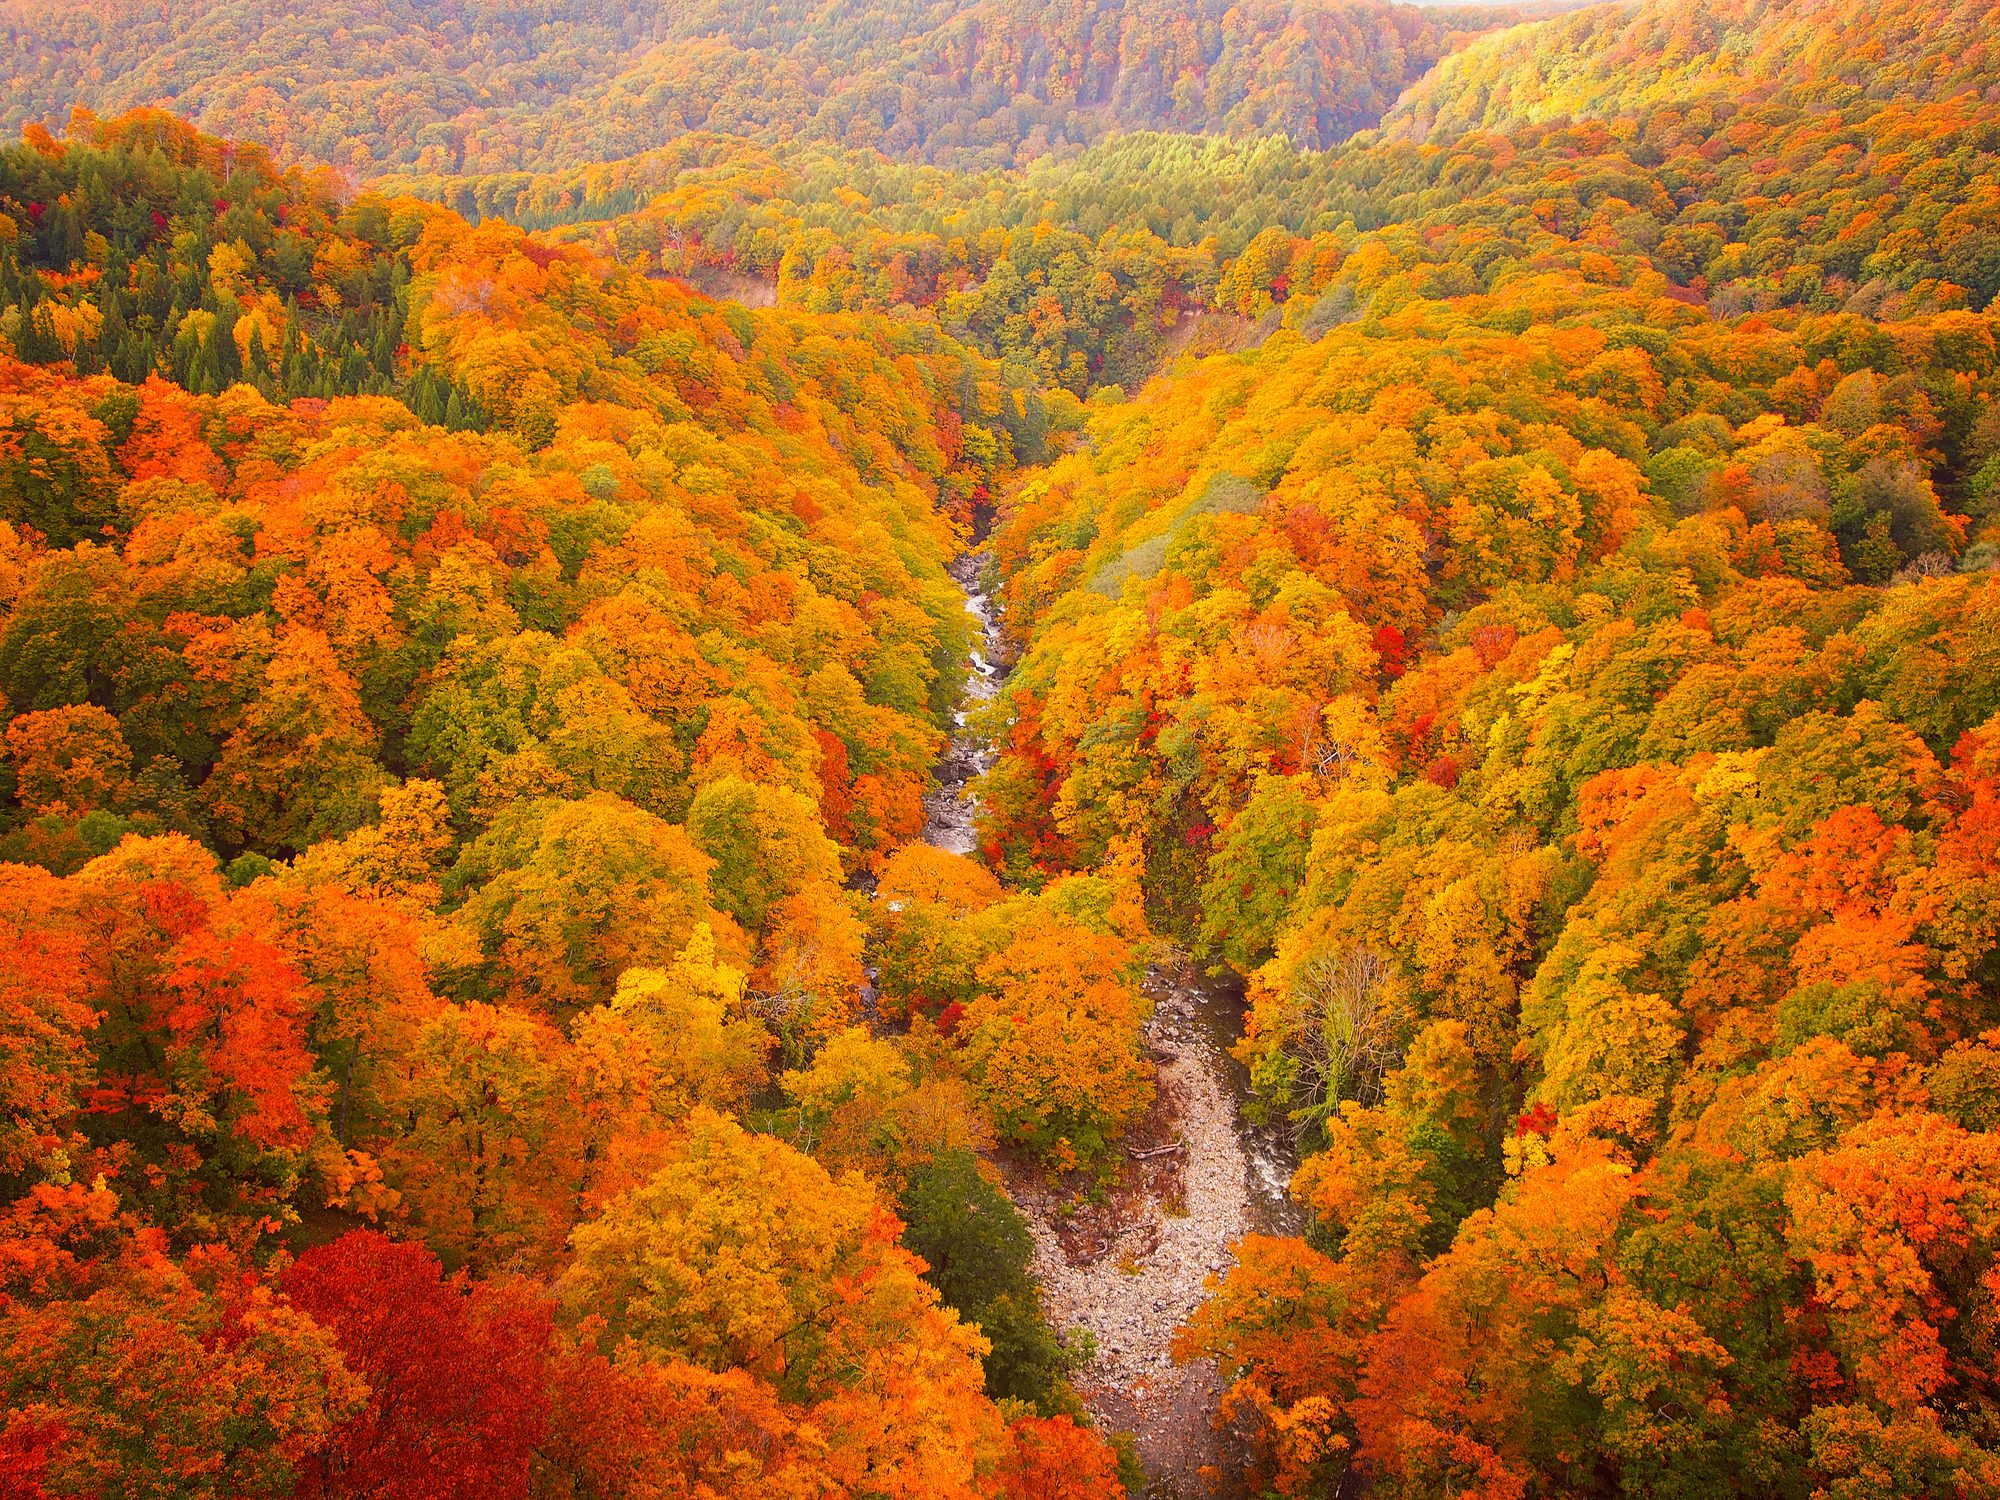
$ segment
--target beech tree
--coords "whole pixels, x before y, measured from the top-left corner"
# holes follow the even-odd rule
[[[446,896],[465,893],[457,917],[486,957],[474,980],[485,993],[505,996],[557,1013],[608,998],[620,973],[631,966],[665,965],[684,949],[698,922],[735,937],[735,925],[709,907],[711,860],[677,827],[601,792],[580,801],[533,800],[515,804],[485,833],[466,846],[446,881]]]

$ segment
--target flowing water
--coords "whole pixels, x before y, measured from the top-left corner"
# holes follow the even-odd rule
[[[1206,976],[1171,958],[1149,968],[1145,987],[1154,1007],[1143,1037],[1155,1062],[1161,1102],[1155,1118],[1172,1137],[1155,1157],[1133,1162],[1125,1212],[1098,1241],[1081,1245],[1073,1222],[1064,1234],[1064,1205],[1031,1176],[1016,1176],[1015,1193],[1036,1235],[1035,1267],[1050,1317],[1058,1328],[1088,1330],[1097,1351],[1074,1381],[1090,1410],[1109,1428],[1133,1432],[1157,1497],[1207,1494],[1204,1466],[1228,1467],[1230,1456],[1213,1423],[1220,1388],[1212,1367],[1175,1365],[1170,1352],[1173,1333],[1199,1306],[1209,1279],[1228,1270],[1236,1243],[1245,1233],[1297,1233],[1299,1213],[1284,1191],[1296,1161],[1284,1133],[1250,1126],[1240,1112],[1249,1095],[1247,1070],[1230,1054],[1244,1018],[1241,983]],[[973,712],[996,697],[1005,675],[999,606],[981,588],[986,557],[973,551],[951,568],[975,623],[965,695],[926,806],[925,839],[936,847],[967,855],[977,849],[975,782],[993,764],[993,751],[967,724]]]
[[[978,845],[975,824],[977,801],[970,784],[993,764],[993,752],[968,725],[970,715],[995,698],[1006,673],[996,662],[1000,651],[999,608],[980,587],[987,557],[978,551],[963,554],[950,566],[950,574],[966,595],[965,608],[975,623],[970,650],[970,668],[955,719],[955,730],[935,771],[937,788],[926,796],[925,842],[954,853],[971,856]]]

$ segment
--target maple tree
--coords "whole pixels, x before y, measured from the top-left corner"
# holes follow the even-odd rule
[[[307,1495],[388,1495],[414,1497],[526,1494],[530,1455],[542,1439],[547,1419],[543,1364],[549,1331],[546,1315],[531,1302],[510,1306],[508,1283],[491,1283],[470,1294],[461,1278],[445,1279],[435,1259],[419,1245],[394,1242],[374,1231],[355,1231],[299,1257],[280,1279],[286,1297],[337,1339],[345,1365],[368,1385],[366,1407],[343,1422],[329,1445],[312,1456],[300,1492]]]

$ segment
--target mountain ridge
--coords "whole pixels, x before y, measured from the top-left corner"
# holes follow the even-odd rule
[[[1086,145],[1117,130],[1162,126],[1240,134],[1281,130],[1318,147],[1373,124],[1407,86],[1467,35],[1505,23],[1516,11],[1425,8],[1368,0],[1300,5],[1268,0],[1182,7],[1159,0],[916,0],[835,6],[775,5],[748,23],[714,0],[669,17],[627,0],[548,0],[528,6],[471,1],[347,0],[337,6],[204,0],[171,11],[143,0],[7,0],[0,8],[0,40],[14,60],[1,126],[14,127],[82,105],[107,113],[163,103],[210,131],[265,141],[281,158],[326,161],[364,175],[387,169],[492,171],[634,155],[695,129],[863,146],[950,165],[1007,164]]]

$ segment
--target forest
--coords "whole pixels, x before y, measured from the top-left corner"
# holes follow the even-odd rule
[[[189,0],[0,0],[8,67],[0,208],[0,1495],[28,1500],[927,1500],[1355,1500],[1975,1500],[2000,1493],[2000,9],[1995,0],[1648,0],[1570,10],[1006,0],[864,8]]]
[[[171,102],[205,130],[261,143],[284,157],[366,172],[561,169],[662,147],[697,129],[762,139],[822,141],[963,166],[1016,165],[1142,127],[1288,136],[1327,146],[1375,123],[1404,90],[1460,41],[1543,5],[1430,8],[1381,0],[1299,7],[1273,0],[899,0],[832,8],[785,0],[760,9],[708,0],[666,10],[631,0],[33,0],[3,0],[0,21],[12,67],[0,124],[11,130],[82,103],[105,113]]]

